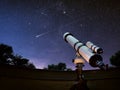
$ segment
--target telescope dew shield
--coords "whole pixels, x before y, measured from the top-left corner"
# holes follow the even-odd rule
[[[88,41],[86,44],[86,46],[92,50],[94,50],[92,51],[99,54],[103,53],[103,49],[93,44],[92,42]]]
[[[67,32],[63,35],[64,40],[72,46],[76,51],[78,53],[92,66],[95,67],[101,67],[103,65],[102,61],[102,57],[101,56],[96,54],[92,52],[92,50],[78,40],[71,34],[71,33]]]

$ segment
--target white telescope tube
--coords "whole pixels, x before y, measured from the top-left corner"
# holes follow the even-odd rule
[[[90,49],[85,45],[75,38],[71,33],[67,32],[63,35],[64,40],[72,46],[76,51],[78,53],[92,66],[94,67],[98,67],[102,68],[103,64],[104,65],[102,61],[102,57],[100,55],[93,53],[91,49]]]
[[[92,42],[88,41],[86,44],[86,46],[92,50],[93,50],[94,53],[98,53],[99,54],[103,53],[103,49],[93,44]]]

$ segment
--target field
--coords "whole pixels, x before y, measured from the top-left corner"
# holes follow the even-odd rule
[[[76,75],[76,73],[74,71],[64,72],[63,71],[59,72],[52,71],[34,70],[18,69],[14,68],[0,68],[0,90],[69,90],[71,86],[75,83]],[[90,90],[109,90],[120,89],[119,85],[120,77],[120,70],[118,69],[112,69],[114,70],[102,71],[98,70],[84,71],[83,73],[87,82],[87,86],[88,86]]]

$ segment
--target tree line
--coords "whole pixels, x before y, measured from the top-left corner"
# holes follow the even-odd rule
[[[24,58],[24,57],[20,55],[14,54],[13,49],[11,46],[4,44],[0,44],[0,66],[9,65],[16,66],[17,67],[21,67],[33,69],[36,69],[35,65],[28,60],[30,59]],[[44,68],[44,70],[61,71],[70,71],[73,69],[67,68],[67,67],[65,63],[61,62],[57,64],[51,64]],[[120,67],[120,50],[118,51],[113,55],[110,57],[110,62],[113,66]]]
[[[0,44],[0,66],[6,66],[7,65],[12,66],[19,67],[23,68],[36,69],[35,65],[28,60],[30,59],[24,58],[24,57],[20,55],[14,54],[13,48],[11,46],[4,44]],[[46,70],[59,71],[63,71],[68,70],[66,71],[71,71],[71,69],[69,68],[67,68],[66,64],[61,62],[56,65],[54,64],[49,65],[45,68],[43,69]]]
[[[44,68],[44,70],[57,71],[72,71],[72,69],[71,68],[67,68],[67,65],[65,63],[61,62],[57,64],[51,64]]]

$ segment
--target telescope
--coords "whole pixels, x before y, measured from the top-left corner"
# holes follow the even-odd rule
[[[103,60],[100,54],[101,52],[102,54],[103,50],[92,43],[91,42],[87,42],[86,45],[81,42],[72,35],[71,33],[67,32],[63,35],[64,40],[72,46],[76,51],[76,53],[77,53],[83,58],[93,67],[99,67],[101,69],[105,69],[105,64],[104,66]]]

